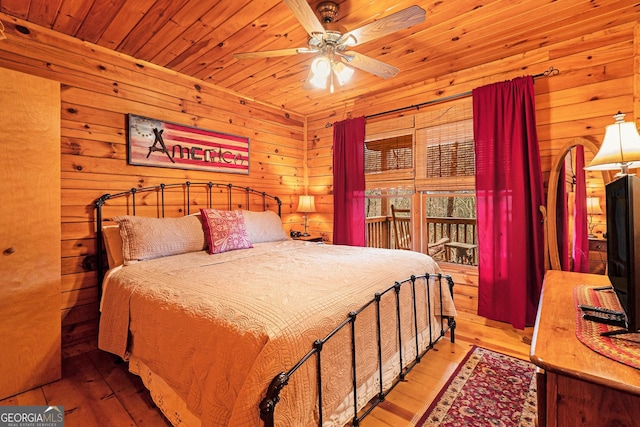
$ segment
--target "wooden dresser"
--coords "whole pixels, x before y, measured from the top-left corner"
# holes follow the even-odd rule
[[[546,274],[538,311],[531,350],[531,361],[541,369],[538,377],[539,426],[562,427],[585,426],[609,426],[624,427],[638,426],[640,422],[640,371],[607,358],[593,351],[580,342],[576,336],[576,309],[573,300],[573,288],[578,285],[611,286],[607,276],[549,270]]]

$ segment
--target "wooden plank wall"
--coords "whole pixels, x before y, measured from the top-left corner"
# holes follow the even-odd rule
[[[66,37],[25,22],[19,22],[22,31],[6,28],[7,40],[0,42],[0,66],[52,79],[61,82],[62,254],[62,293],[63,351],[66,356],[94,347],[97,330],[97,288],[95,272],[85,261],[94,252],[93,201],[99,194],[140,186],[185,180],[228,181],[265,190],[283,197],[285,220],[295,227],[302,219],[294,212],[296,195],[302,193],[308,175],[309,193],[315,195],[318,212],[310,215],[310,231],[330,234],[332,230],[332,128],[326,125],[348,117],[373,114],[469,91],[476,87],[526,74],[538,74],[552,66],[560,70],[559,76],[536,80],[538,130],[544,175],[547,180],[552,159],[564,142],[577,138],[591,138],[599,143],[614,113],[620,110],[631,114],[637,102],[634,91],[634,25],[626,24],[611,29],[548,45],[525,53],[469,69],[438,76],[426,76],[422,84],[391,93],[373,93],[351,105],[344,105],[307,117],[260,104],[204,83],[101,48]],[[126,162],[126,113],[131,113],[251,137],[251,175],[245,176],[130,166]],[[452,272],[457,283],[457,301],[461,309],[474,312],[477,306],[477,276],[474,270],[461,268]],[[15,20],[0,13],[5,22]],[[413,114],[409,110],[394,116]],[[28,210],[31,206],[15,207]]]
[[[563,40],[525,53],[457,72],[439,76],[426,76],[423,83],[395,93],[372,93],[353,105],[340,105],[333,110],[308,117],[308,136],[309,192],[316,195],[317,205],[332,206],[332,132],[331,123],[351,117],[365,116],[418,104],[470,91],[474,88],[528,74],[535,75],[553,67],[561,71],[558,75],[548,78],[540,78],[535,80],[537,123],[543,174],[546,186],[553,158],[564,144],[578,138],[589,138],[599,145],[604,135],[605,127],[615,121],[612,117],[618,110],[627,113],[627,120],[637,119],[640,115],[634,108],[639,89],[634,89],[634,84],[638,79],[634,66],[638,57],[634,53],[634,24],[625,24],[614,28],[585,35],[579,38],[565,39],[558,33],[556,40]],[[459,267],[451,271],[457,282],[456,292],[457,304],[461,309],[473,312],[477,311],[477,271]],[[368,124],[391,118],[415,114],[415,109],[367,120]],[[324,223],[316,222],[319,231],[331,233],[332,221],[331,215],[324,215]],[[603,196],[603,186],[591,190],[597,195]],[[593,178],[590,173],[589,184],[597,187],[599,181]]]
[[[300,215],[294,213],[297,195],[304,192],[304,171],[303,162],[305,118],[293,113],[258,104],[231,93],[221,91],[210,85],[95,46],[53,32],[25,22],[16,22],[22,26],[22,32],[15,31],[13,24],[5,29],[8,39],[0,42],[0,66],[59,81],[61,85],[61,114],[62,282],[63,355],[67,356],[95,347],[97,337],[98,291],[94,266],[88,261],[95,252],[93,201],[103,193],[120,191],[135,187],[186,181],[214,181],[248,186],[282,197],[285,222],[290,220],[293,228],[302,222]],[[126,113],[131,113],[178,123],[195,126],[250,138],[250,175],[241,175],[134,166],[127,165],[126,134]],[[26,213],[38,206],[15,206]],[[8,22],[14,19],[0,13],[0,19]]]

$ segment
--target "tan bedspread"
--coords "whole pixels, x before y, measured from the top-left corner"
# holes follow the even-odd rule
[[[292,241],[256,244],[252,249],[209,255],[203,251],[145,261],[110,271],[105,281],[99,339],[99,348],[125,357],[128,351],[142,360],[165,380],[186,402],[191,411],[200,417],[204,426],[260,426],[258,404],[269,382],[277,373],[290,368],[310,349],[313,341],[324,336],[346,318],[347,313],[360,307],[378,291],[410,276],[440,271],[437,264],[427,255],[409,251],[358,248]],[[311,360],[310,367],[298,370],[286,388],[276,411],[276,424],[291,426],[317,425],[316,415],[315,362]],[[351,382],[350,345],[343,343],[327,345],[322,358],[323,373],[328,371],[323,386],[325,419],[348,397]],[[363,382],[377,372],[376,340],[372,310],[367,311],[355,323],[364,334],[358,341],[358,357],[366,360],[358,370],[358,381]],[[389,306],[382,322],[390,341],[394,341],[395,322],[394,295],[383,298],[383,306]],[[456,315],[449,292],[443,293],[445,315]],[[432,302],[439,311],[439,289],[432,291]],[[397,357],[397,348],[389,351],[386,357]],[[412,334],[408,325],[405,332],[408,343]],[[418,317],[421,326],[426,326],[426,320]],[[359,396],[367,401],[371,396]]]

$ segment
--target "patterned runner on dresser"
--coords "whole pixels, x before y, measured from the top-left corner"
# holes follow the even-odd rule
[[[576,335],[581,342],[594,351],[613,360],[640,370],[640,334],[623,334],[611,336],[601,336],[601,332],[613,331],[621,328],[583,319],[581,309],[577,306],[585,305],[608,308],[614,310],[622,310],[614,291],[610,289],[603,290],[594,286],[583,285],[574,287],[574,300],[576,308]]]

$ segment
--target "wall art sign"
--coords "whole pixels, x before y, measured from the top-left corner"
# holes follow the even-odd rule
[[[249,138],[188,126],[163,121],[136,115],[128,114],[128,164],[148,166],[198,170],[214,172],[249,174]]]

